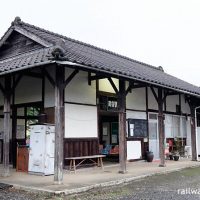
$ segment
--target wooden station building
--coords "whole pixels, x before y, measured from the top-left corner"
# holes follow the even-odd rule
[[[47,122],[55,124],[55,159],[54,163],[55,169],[54,182],[62,182],[64,162],[64,157],[94,155],[99,154],[99,145],[119,145],[119,154],[120,172],[126,172],[126,160],[144,159],[145,151],[152,150],[156,159],[160,159],[160,166],[165,166],[165,146],[169,139],[181,138],[182,143],[192,147],[192,160],[197,160],[196,141],[196,124],[195,111],[199,105],[200,88],[168,74],[164,72],[163,67],[155,67],[117,54],[43,29],[24,22],[17,16],[7,31],[0,40],[0,134],[2,145],[2,159],[5,176],[9,174],[9,163],[16,167],[16,152],[17,144],[25,143],[29,124],[38,118],[38,114],[47,113]]]

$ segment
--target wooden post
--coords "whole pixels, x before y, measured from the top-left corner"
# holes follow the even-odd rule
[[[63,148],[64,128],[64,86],[63,88],[65,77],[65,72],[64,67],[60,66],[56,66],[56,72],[55,91],[55,151],[54,170],[54,182],[57,184],[61,184],[63,180]]]
[[[9,145],[11,132],[10,115],[11,107],[10,109],[11,93],[11,77],[12,76],[9,75],[5,76],[5,86],[4,103],[4,126],[3,143],[3,167],[4,169],[3,176],[8,176],[10,175],[9,166]]]
[[[119,165],[120,163],[119,173],[126,173],[126,164],[127,156],[126,150],[127,152],[126,133],[126,94],[125,81],[121,80],[119,80],[119,90],[118,97],[119,115]]]
[[[190,107],[191,113],[191,139],[192,155],[192,161],[197,161],[197,157],[196,146],[196,127],[195,112],[195,106],[191,105]]]
[[[161,167],[165,167],[165,145],[164,147],[165,143],[165,140],[164,125],[163,107],[163,101],[162,88],[158,88],[158,123],[159,139],[159,148],[160,158],[160,162],[159,166]]]

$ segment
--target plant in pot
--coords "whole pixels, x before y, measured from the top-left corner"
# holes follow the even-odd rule
[[[180,156],[179,152],[177,151],[176,150],[173,154],[173,159],[176,161],[178,161]]]
[[[147,162],[152,162],[154,157],[154,155],[152,151],[147,151],[146,154],[146,158]]]

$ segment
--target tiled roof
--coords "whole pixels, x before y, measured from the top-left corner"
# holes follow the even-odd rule
[[[40,40],[45,41],[50,44],[52,44],[52,47],[44,47],[44,50],[37,51],[32,54],[26,54],[24,59],[25,61],[21,58],[22,65],[18,65],[14,60],[0,62],[0,74],[4,69],[8,70],[17,67],[28,65],[30,62],[25,60],[32,58],[36,63],[41,62],[52,62],[46,57],[50,56],[53,46],[58,45],[62,39],[62,47],[64,55],[63,54],[62,60],[64,60],[79,64],[83,67],[86,67],[98,71],[100,70],[113,75],[126,77],[130,79],[140,80],[140,81],[149,83],[153,85],[160,85],[163,87],[169,88],[173,90],[178,90],[184,93],[190,93],[200,95],[200,88],[184,81],[168,74],[164,72],[158,68],[120,55],[79,41],[48,31],[29,24],[23,22],[18,19],[18,22],[13,24],[14,27],[17,27],[26,32],[39,38]],[[34,58],[38,56],[38,59]],[[62,61],[58,62],[62,64]]]
[[[46,48],[39,50],[37,50],[24,54],[11,58],[0,61],[0,74],[4,74],[10,71],[16,71],[20,69],[22,70],[23,69],[33,67],[37,65],[40,65],[49,64],[53,62],[50,58],[52,58],[52,53],[51,55],[52,50],[52,46],[51,48]]]

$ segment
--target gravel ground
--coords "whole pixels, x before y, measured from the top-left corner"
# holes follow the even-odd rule
[[[189,199],[193,200],[200,199],[200,168],[190,168],[192,169],[187,169],[177,172],[175,172],[163,175],[157,175],[143,179],[132,182],[128,184],[119,186],[92,190],[86,193],[70,196],[62,196],[64,195],[56,196],[52,196],[44,194],[38,194],[17,190],[13,188],[0,189],[0,200],[43,200],[45,199],[54,200],[104,200],[108,199],[115,200],[123,200],[121,199],[130,200],[163,200],[167,199],[184,200]],[[190,194],[193,192],[197,192],[197,194]]]

